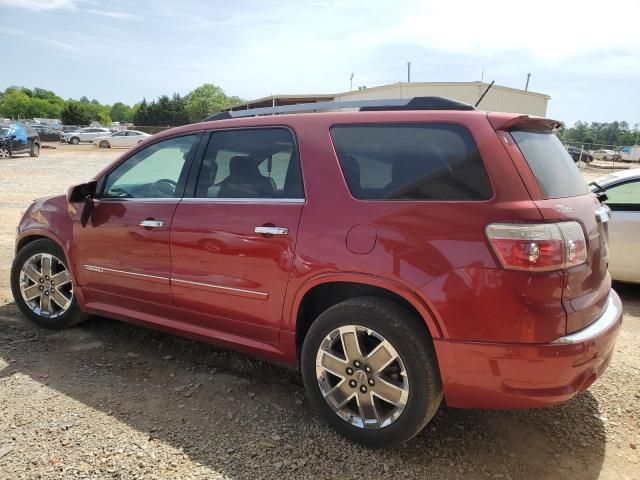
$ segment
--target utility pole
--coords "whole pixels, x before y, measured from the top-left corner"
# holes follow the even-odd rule
[[[353,83],[354,73],[351,73],[350,78],[350,91],[354,90],[353,89]]]
[[[525,91],[528,91],[529,82],[531,75],[531,73],[528,73],[527,76],[526,84],[525,89]]]
[[[411,81],[411,62],[407,62],[407,83],[410,83]]]

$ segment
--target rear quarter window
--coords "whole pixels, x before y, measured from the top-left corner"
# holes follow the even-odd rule
[[[588,194],[589,190],[583,177],[569,154],[555,134],[547,132],[523,131],[518,130],[510,132],[536,178],[541,189],[546,198],[560,198]]]
[[[486,200],[492,197],[491,183],[474,141],[466,128],[453,124],[368,124],[364,125],[338,125],[331,129],[332,140],[344,175],[352,195],[358,199],[397,200]]]

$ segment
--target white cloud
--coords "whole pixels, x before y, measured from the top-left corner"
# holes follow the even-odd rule
[[[52,38],[35,35],[19,30],[0,26],[0,34],[2,33],[29,39],[35,40],[39,42],[45,43],[67,51],[78,51],[79,49],[72,45],[56,40]]]
[[[75,9],[79,0],[0,0],[0,5],[5,5],[14,7],[23,8],[35,11],[42,11],[62,9]]]
[[[85,10],[86,12],[115,19],[124,20],[139,20],[143,17],[137,15],[125,12],[103,10],[90,8]]]

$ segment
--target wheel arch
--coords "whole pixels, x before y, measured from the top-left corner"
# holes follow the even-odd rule
[[[67,268],[71,274],[75,285],[77,282],[77,273],[75,268],[75,264],[69,250],[69,245],[62,241],[54,232],[42,229],[33,229],[22,232],[17,238],[15,248],[15,255],[27,245],[35,241],[43,239],[49,240],[56,244],[64,253],[67,264]]]
[[[372,276],[348,274],[350,275],[332,275],[322,276],[306,283],[297,294],[292,312],[292,328],[295,332],[296,352],[299,357],[303,341],[310,327],[321,313],[334,305],[351,298],[366,296],[371,296],[389,299],[413,312],[421,320],[427,334],[433,339],[442,337],[442,332],[429,306],[416,294],[402,285]]]

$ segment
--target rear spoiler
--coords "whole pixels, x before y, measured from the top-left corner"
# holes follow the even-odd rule
[[[491,113],[487,114],[489,121],[495,130],[526,130],[544,132],[552,132],[553,130],[562,126],[562,122],[555,120],[542,117],[527,115],[514,116],[509,114]]]

